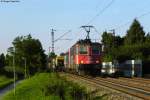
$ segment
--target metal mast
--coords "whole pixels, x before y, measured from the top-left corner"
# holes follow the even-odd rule
[[[90,35],[91,28],[95,27],[93,26],[81,26],[81,28],[85,29],[85,30],[87,33],[86,39],[90,39],[89,33]]]
[[[57,31],[53,29],[51,29],[51,33],[52,43],[52,53],[54,53],[54,41],[55,43],[54,38],[54,31]]]
[[[113,32],[112,33],[114,37],[115,35],[115,29],[113,29],[109,31]]]

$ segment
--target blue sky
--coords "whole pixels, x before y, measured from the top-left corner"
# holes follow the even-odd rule
[[[50,29],[54,27],[57,31],[55,33],[55,38],[59,37],[61,35],[69,30],[73,30],[64,37],[62,38],[66,38],[73,39],[70,41],[65,41],[61,40],[55,43],[55,47],[56,53],[64,52],[73,44],[79,39],[85,37],[86,33],[82,30],[80,28],[81,25],[85,25],[99,12],[107,5],[112,1],[110,0],[19,0],[22,2],[16,3],[7,3],[1,2],[0,5],[0,53],[6,53],[8,47],[12,46],[12,44],[11,43],[16,36],[26,35],[30,33],[34,38],[39,38],[43,45],[44,50],[45,49],[47,53],[48,51],[49,46],[51,46],[51,42]],[[107,9],[97,17],[90,24],[95,26],[96,29],[101,33],[106,30],[109,30],[113,28],[118,28],[116,27],[121,26],[120,28],[116,29],[116,34],[121,36],[125,35],[126,31],[129,27],[133,19],[145,13],[150,12],[150,0],[114,0],[114,3]],[[149,17],[150,19],[150,14],[145,16],[138,19],[141,23],[143,25],[144,29],[146,32],[150,32],[150,24]],[[101,34],[99,34],[95,31],[93,30],[91,34],[91,38],[95,39],[99,39]],[[124,24],[128,22],[130,22],[128,24],[124,25]]]

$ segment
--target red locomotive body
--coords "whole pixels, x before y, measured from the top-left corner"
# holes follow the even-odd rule
[[[91,42],[90,39],[84,39],[86,40],[81,40],[79,41],[70,48],[68,53],[66,53],[65,58],[65,68],[70,70],[71,71],[76,72],[80,74],[100,74],[101,66],[101,44],[96,42]]]

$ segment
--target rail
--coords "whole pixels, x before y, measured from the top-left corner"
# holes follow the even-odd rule
[[[102,78],[98,79],[94,78],[91,78],[87,76],[80,76],[69,74],[70,77],[78,79],[79,78],[83,80],[87,80],[86,81],[96,85],[105,86],[105,87],[113,89],[119,91],[123,93],[128,94],[132,96],[140,98],[146,100],[150,100],[150,91],[148,91],[143,89],[137,88],[139,87],[134,87],[120,84],[116,82],[111,82],[110,80],[106,80]]]

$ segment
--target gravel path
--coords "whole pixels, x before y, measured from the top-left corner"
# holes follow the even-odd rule
[[[1,90],[0,91],[0,100],[2,100],[2,98],[4,95],[5,94],[9,91],[13,89],[14,88],[14,84],[13,83],[9,85],[5,88]],[[20,81],[16,81],[16,85],[20,83],[22,80],[18,80]]]

